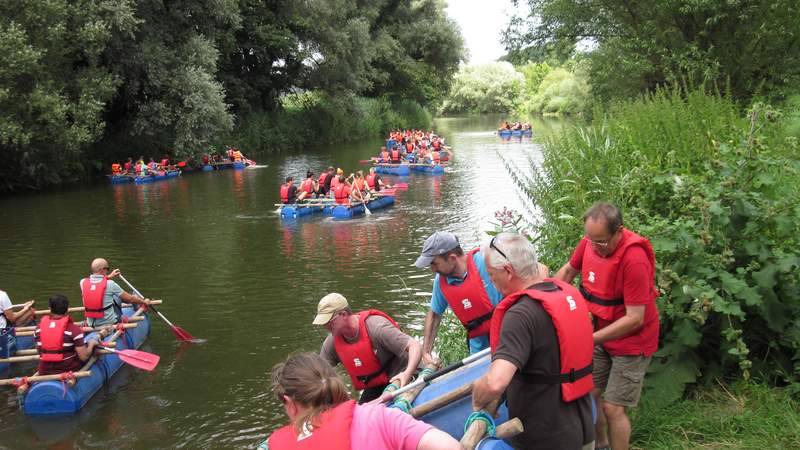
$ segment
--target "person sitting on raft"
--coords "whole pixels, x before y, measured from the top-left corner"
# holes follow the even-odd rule
[[[354,387],[362,392],[359,403],[365,403],[380,397],[386,387],[391,383],[400,388],[409,383],[418,367],[421,356],[421,345],[414,339],[401,331],[396,322],[382,311],[371,309],[353,313],[345,297],[337,293],[331,293],[320,299],[313,325],[323,325],[330,333],[326,338],[321,348],[320,355],[332,365],[341,363],[350,376]]]
[[[38,369],[38,375],[48,375],[74,371],[78,371],[91,356],[96,346],[100,345],[100,341],[111,331],[106,327],[97,332],[97,339],[90,339],[87,344],[84,338],[84,332],[81,327],[74,323],[68,313],[69,303],[67,297],[61,294],[55,294],[49,298],[50,314],[44,316],[34,333],[37,348],[40,358]]]
[[[388,163],[392,160],[390,160],[391,156],[389,151],[386,146],[382,146],[381,149],[379,156],[379,162],[384,163]]]
[[[330,192],[334,192],[337,186],[339,185],[340,181],[340,177],[344,177],[344,173],[343,169],[339,168],[336,171],[334,176],[331,181],[330,188]]]
[[[109,272],[109,264],[104,258],[96,258],[91,263],[91,275],[81,280],[80,285],[82,296],[83,305],[85,309],[86,325],[94,327],[119,323],[122,313],[122,307],[121,302],[145,305],[151,305],[151,300],[127,293],[111,279],[121,274],[119,268]]]
[[[5,358],[12,355],[17,350],[15,335],[12,327],[18,325],[23,326],[35,319],[35,310],[32,306],[34,302],[33,300],[26,302],[20,310],[16,312],[12,309],[12,304],[11,300],[6,292],[0,290],[0,332],[5,340],[2,346],[0,346],[0,357]]]
[[[300,191],[305,193],[304,198],[309,198],[313,194],[318,194],[319,190],[319,186],[314,178],[314,174],[312,170],[308,170],[306,175],[306,179],[301,183],[300,187]]]
[[[125,175],[132,173],[133,167],[133,162],[131,157],[128,157],[127,161],[125,162],[123,166],[124,172]]]
[[[356,171],[355,177],[352,183],[351,194],[351,200],[356,201],[368,201],[370,196],[370,190],[367,183],[362,171]]]
[[[305,199],[308,194],[306,191],[301,191],[298,195],[298,190],[294,183],[294,176],[290,176],[286,178],[286,184],[281,185],[280,192],[280,199],[283,204],[292,204],[296,203]]]
[[[333,179],[336,183],[335,188],[332,181],[331,191],[335,200],[336,204],[349,204],[350,200],[349,199],[352,192],[352,187],[347,181],[344,176],[338,176]]]
[[[382,179],[379,174],[377,174],[374,167],[370,167],[369,174],[366,178],[366,182],[370,190],[374,192],[378,192],[382,189],[386,188],[387,189],[392,187],[383,183]]]
[[[396,409],[378,405],[355,404],[349,397],[348,389],[331,365],[318,355],[311,353],[301,353],[289,357],[286,361],[275,366],[271,375],[273,392],[277,400],[282,403],[291,423],[276,430],[257,448],[276,450],[309,449],[360,450],[454,450],[462,448],[458,441],[449,435]]]
[[[118,176],[122,175],[122,166],[118,163],[113,163],[111,166],[111,175],[114,176]]]
[[[318,194],[322,197],[327,196],[330,191],[330,187],[334,176],[334,167],[329,167],[322,172],[318,180]]]

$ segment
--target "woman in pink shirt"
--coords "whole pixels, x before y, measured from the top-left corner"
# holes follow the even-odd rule
[[[301,449],[364,450],[449,450],[461,449],[459,442],[447,434],[396,409],[389,409],[382,405],[357,404],[351,400],[344,382],[326,361],[314,353],[303,353],[288,357],[286,362],[276,365],[271,375],[274,394],[283,404],[291,423],[275,431],[259,448],[272,450]]]

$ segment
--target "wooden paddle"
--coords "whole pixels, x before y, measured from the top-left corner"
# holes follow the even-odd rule
[[[363,204],[365,211],[366,215],[373,215],[367,206],[365,199],[364,201],[363,192],[360,190],[362,189],[356,189],[359,194],[360,200]]]
[[[154,370],[160,360],[160,356],[155,354],[142,351],[129,349],[117,350],[107,347],[100,347],[100,349],[105,350],[110,353],[117,354],[122,361],[130,365],[143,370],[150,371]]]
[[[83,307],[72,307],[67,310],[68,313],[77,312],[84,312],[85,308]],[[37,316],[50,314],[50,310],[37,310],[36,313]],[[134,306],[131,304],[123,304],[121,308],[130,308]],[[152,300],[153,304],[162,304],[162,300]]]
[[[196,339],[192,335],[183,329],[173,324],[162,314],[158,311],[151,305],[147,307],[151,309],[155,312],[169,325],[174,335],[180,340],[187,342],[192,342]],[[119,277],[140,297],[144,298],[140,292],[126,279],[120,273]]]
[[[60,381],[62,378],[62,374],[55,374],[53,375],[36,375],[25,378],[28,383],[38,382],[45,381]],[[9,379],[0,379],[0,386],[5,385],[14,385],[23,379],[21,378],[11,378]],[[91,375],[91,371],[85,370],[87,371],[80,371],[71,373],[76,378],[80,378],[87,377]]]

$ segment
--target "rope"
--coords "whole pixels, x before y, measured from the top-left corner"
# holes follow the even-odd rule
[[[13,379],[12,385],[16,387],[18,389],[27,389],[28,385],[29,385],[28,378],[29,377],[17,377]]]
[[[478,421],[483,421],[486,425],[486,434],[491,437],[495,437],[496,426],[493,417],[484,410],[480,410],[472,413],[466,420],[465,425],[464,432],[466,433],[469,428],[473,422]]]
[[[388,407],[399,409],[405,413],[408,414],[412,407],[411,403],[405,398],[401,397],[395,400],[393,404]]]
[[[67,384],[76,380],[76,378],[73,372],[69,371],[70,372],[65,372],[60,374],[59,378],[62,385],[62,399],[66,397],[67,389]]]

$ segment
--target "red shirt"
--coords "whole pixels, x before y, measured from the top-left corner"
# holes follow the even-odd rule
[[[650,279],[650,264],[644,249],[638,246],[632,246],[625,254],[622,261],[621,268],[617,273],[617,279],[615,283],[616,298],[623,297],[625,305],[645,305],[644,323],[641,328],[626,336],[605,342],[602,347],[613,356],[634,355],[642,355],[649,356],[656,352],[658,347],[659,327],[659,318],[653,294],[654,279]],[[582,268],[582,259],[588,241],[581,240],[568,263],[579,272]],[[598,330],[607,326],[614,321],[606,321],[598,318]],[[625,314],[613,318],[618,319]]]

